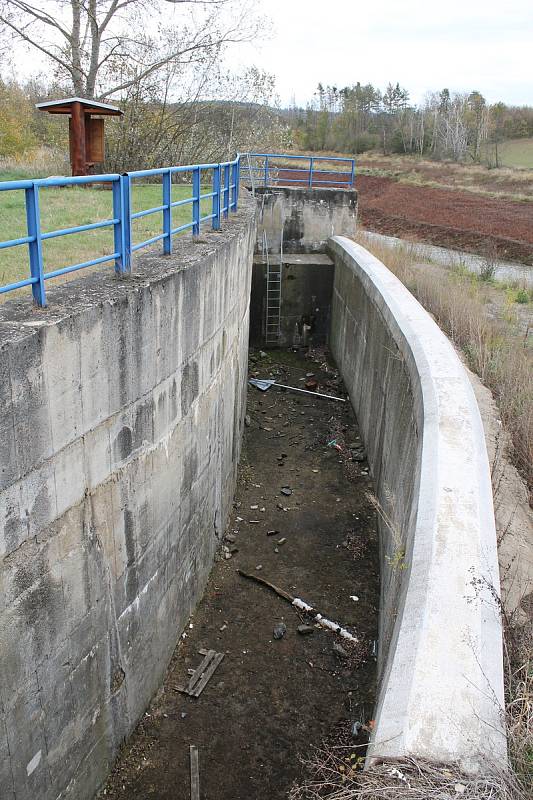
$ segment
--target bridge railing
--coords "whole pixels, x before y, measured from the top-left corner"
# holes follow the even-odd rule
[[[353,188],[355,181],[355,159],[343,157],[285,154],[259,153],[246,153],[240,155],[241,163],[241,176],[244,181],[248,180],[252,186],[282,186],[294,185],[311,188],[330,187]]]
[[[236,211],[238,203],[240,161],[238,156],[235,160],[216,164],[203,164],[136,171],[123,174],[108,174],[77,177],[56,177],[43,179],[0,182],[0,192],[19,190],[24,192],[27,235],[0,242],[0,250],[28,245],[30,277],[0,286],[0,295],[31,285],[34,301],[40,307],[46,307],[46,280],[107,262],[114,262],[115,272],[123,275],[131,272],[132,253],[162,240],[164,254],[171,254],[173,236],[188,230],[195,236],[199,236],[202,225],[209,222],[214,230],[219,229],[223,218],[227,218],[230,211]],[[94,222],[48,231],[42,231],[40,208],[41,192],[51,187],[84,186],[89,185],[110,185],[112,192],[112,217]],[[111,253],[78,263],[44,272],[42,242],[60,237],[106,228],[113,230],[113,245]],[[161,180],[162,193],[160,205],[133,212],[131,203],[132,185],[135,179],[157,178]],[[135,244],[132,241],[132,221],[154,214],[162,214],[161,232]],[[192,196],[177,200],[172,200],[172,186],[185,175],[191,175]],[[172,210],[181,206],[191,206],[191,220],[173,227]],[[205,191],[206,176],[211,178],[209,191]],[[209,213],[201,215],[207,203],[209,207]]]

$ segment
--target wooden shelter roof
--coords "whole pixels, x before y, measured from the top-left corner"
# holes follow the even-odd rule
[[[118,116],[123,114],[122,110],[115,106],[93,100],[76,97],[72,97],[59,100],[48,101],[36,104],[36,108],[52,114],[72,114],[72,105],[79,102],[84,108],[85,113],[99,114],[103,115]]]

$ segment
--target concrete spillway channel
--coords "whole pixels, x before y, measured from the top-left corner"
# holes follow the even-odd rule
[[[357,426],[349,405],[273,390],[265,394],[250,388],[248,403],[249,418],[226,546],[212,572],[204,594],[173,657],[163,687],[122,754],[101,798],[189,798],[189,743],[199,747],[202,796],[218,800],[233,798],[285,798],[293,780],[302,774],[300,759],[336,731],[363,757],[365,733],[350,737],[354,721],[369,722],[375,702],[376,659],[372,655],[376,638],[379,595],[377,529],[374,509],[366,496],[372,485]],[[312,360],[281,351],[270,351],[266,359],[252,353],[251,371],[302,387],[305,372],[314,372],[322,385],[336,376]],[[237,567],[263,577],[306,600],[331,619],[348,627],[358,638],[357,645],[311,623],[311,633],[298,633],[298,627],[311,621],[266,588],[238,576]],[[201,663],[199,651],[212,648],[226,656],[198,699],[182,695],[175,687],[188,682],[187,670]],[[279,624],[286,625],[286,634],[277,641],[272,633]],[[284,494],[281,487],[290,487],[291,494]]]
[[[130,281],[99,272],[50,290],[48,310],[36,312],[25,298],[0,306],[0,798],[7,800],[92,800],[118,764],[108,787],[118,797],[188,797],[187,744],[199,747],[202,780],[211,797],[280,797],[300,769],[294,760],[335,725],[375,718],[366,762],[411,754],[476,770],[505,762],[501,626],[497,599],[499,586],[490,474],[479,412],[466,375],[452,347],[427,314],[382,264],[348,238],[355,230],[358,197],[354,191],[277,189],[243,199],[223,230],[178,243],[172,257],[151,253],[140,258]],[[261,378],[278,369],[283,382],[298,385],[303,372],[321,372],[321,362],[284,362],[280,354],[292,345],[326,340],[355,413],[307,396],[250,393],[246,412],[249,338],[261,347],[268,331],[275,332],[280,355],[251,365]],[[349,628],[361,641],[345,660],[334,649],[329,631],[298,635],[296,614],[287,601],[236,574],[236,564],[268,579]],[[197,701],[173,690],[198,666],[199,648],[225,656]],[[375,523],[378,528],[380,575],[379,620],[376,615]],[[349,455],[358,435],[364,445],[369,468]],[[288,632],[273,641],[274,626],[283,620]],[[271,257],[273,268],[266,297],[263,278]],[[212,566],[230,545],[240,551]],[[366,490],[374,492],[377,515],[370,511]],[[340,449],[327,446],[339,433]],[[245,428],[247,462],[241,459]],[[377,637],[377,664],[371,653]]]

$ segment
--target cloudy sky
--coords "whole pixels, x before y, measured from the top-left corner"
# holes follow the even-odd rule
[[[341,86],[359,81],[384,87],[389,81],[397,81],[410,90],[412,100],[419,102],[427,91],[446,87],[460,91],[478,89],[492,102],[499,100],[515,104],[533,104],[533,0],[445,0],[441,3],[431,0],[266,0],[261,7],[272,20],[275,30],[269,42],[240,54],[239,61],[249,59],[278,76],[278,90],[283,102],[288,103],[294,95],[298,103],[304,104],[313,93],[319,81]]]

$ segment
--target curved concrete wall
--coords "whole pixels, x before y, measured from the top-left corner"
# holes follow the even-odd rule
[[[379,503],[382,576],[379,655],[380,680],[375,730],[368,760],[409,754],[446,761],[459,761],[465,769],[474,771],[491,762],[505,762],[506,741],[502,726],[503,692],[501,624],[498,607],[499,580],[490,473],[479,412],[469,380],[451,344],[423,308],[387,268],[363,248],[340,236],[330,240],[330,252],[336,263],[331,333],[331,347],[351,397],[367,448]]]
[[[108,771],[121,741],[132,729],[161,680],[177,640],[203,590],[233,497],[246,393],[249,293],[255,233],[255,203],[243,197],[239,214],[231,216],[220,232],[206,234],[197,242],[178,240],[174,256],[144,255],[130,280],[117,281],[110,272],[94,274],[49,291],[50,309],[36,312],[28,299],[0,306],[0,769],[1,800],[90,799]]]

